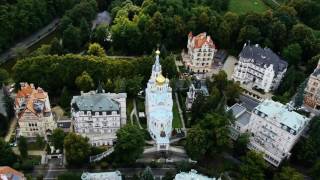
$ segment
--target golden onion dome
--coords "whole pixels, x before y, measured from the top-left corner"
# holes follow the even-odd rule
[[[166,78],[161,74],[156,78],[156,83],[159,85],[161,85],[165,82]]]
[[[160,51],[158,50],[154,53],[156,53],[156,55],[160,55]]]

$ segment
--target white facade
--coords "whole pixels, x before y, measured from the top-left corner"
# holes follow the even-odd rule
[[[238,81],[243,84],[261,89],[265,92],[269,92],[269,91],[277,89],[287,69],[288,63],[282,60],[274,53],[270,49],[266,48],[262,48],[257,45],[252,46],[245,44],[242,51],[239,55],[239,61],[235,68],[232,76],[233,80]]]
[[[191,31],[188,36],[188,42],[187,46],[188,52],[186,56],[183,55],[183,60],[185,65],[188,70],[197,74],[204,74],[210,72],[212,69],[212,65],[214,56],[217,50],[216,51],[215,45],[212,40],[210,36],[208,36],[205,32],[200,34],[194,37]]]
[[[251,132],[250,143],[248,144],[248,148],[254,150],[259,151],[264,153],[264,159],[275,166],[279,166],[282,160],[289,157],[291,155],[290,152],[294,145],[298,140],[309,121],[309,119],[293,111],[288,107],[278,102],[275,102],[271,100],[265,100],[255,108],[251,114],[250,121],[248,127],[249,132]]]
[[[39,87],[36,89],[33,84],[24,83],[20,83],[21,88],[18,92],[15,101],[15,105],[14,107],[17,120],[18,118],[19,130],[19,135],[22,136],[31,138],[39,135],[43,137],[52,133],[53,130],[57,127],[56,123],[53,118],[48,93],[43,90],[43,89]]]
[[[251,112],[247,111],[247,109],[243,106],[240,104],[234,104],[233,106],[228,109],[227,110],[227,111],[232,113],[233,117],[235,118],[235,122],[230,127],[230,132],[229,136],[234,140],[238,140],[237,139],[241,133],[242,134],[248,132],[249,122],[250,122]]]
[[[81,180],[122,180],[122,177],[120,171],[116,171],[114,172],[107,172],[93,173],[89,173],[87,172],[82,174],[81,176]]]
[[[186,109],[189,110],[192,108],[192,105],[198,95],[201,94],[204,96],[208,96],[209,94],[209,93],[204,81],[203,81],[196,79],[197,80],[193,81],[189,87],[189,92],[188,90],[186,100],[185,105],[186,103]]]
[[[177,174],[176,175],[174,179],[175,180],[216,180],[216,178],[210,178],[206,176],[199,174],[197,174],[197,171],[192,169],[190,172],[181,172]]]
[[[87,93],[83,93],[79,96],[74,96],[71,102],[71,108],[72,118],[74,126],[74,130],[76,133],[89,138],[89,142],[94,146],[113,145],[113,143],[116,139],[116,133],[118,129],[126,124],[126,93],[108,93],[91,91]]]
[[[172,120],[173,116],[172,109],[173,105],[172,96],[172,90],[169,84],[169,79],[163,77],[161,67],[159,60],[159,55],[161,51],[157,50],[156,54],[156,59],[155,63],[152,67],[152,73],[147,85],[146,92],[145,103],[147,122],[148,130],[151,136],[155,141],[157,146],[157,150],[169,150],[169,140],[171,136],[172,128]]]

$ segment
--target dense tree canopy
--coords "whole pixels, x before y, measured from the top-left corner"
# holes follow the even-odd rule
[[[78,135],[74,133],[70,133],[65,137],[64,142],[64,144],[66,156],[67,161],[69,165],[80,166],[87,163],[89,159],[90,151],[90,144],[87,142],[89,141],[88,138],[85,138],[80,135]]]
[[[64,129],[58,128],[56,129],[54,129],[52,134],[50,138],[50,139],[53,144],[55,148],[56,149],[63,150],[64,140],[64,139],[66,135],[66,133],[62,130]]]
[[[302,180],[304,179],[303,175],[298,172],[294,169],[290,167],[282,167],[280,172],[279,173],[275,175],[273,179],[276,180]]]
[[[142,155],[144,147],[145,140],[143,132],[137,126],[128,124],[118,130],[117,133],[117,144],[116,144],[114,153],[116,162],[123,165],[128,165],[134,163],[138,157],[139,158]]]
[[[30,82],[40,86],[48,91],[52,95],[60,95],[63,88],[65,85],[69,89],[76,90],[75,79],[85,71],[91,76],[95,85],[99,84],[99,81],[107,84],[108,80],[114,80],[119,76],[128,80],[137,77],[132,77],[132,75],[140,75],[143,77],[143,81],[141,82],[140,87],[143,87],[145,83],[150,77],[151,66],[153,62],[152,58],[145,57],[137,59],[123,60],[125,59],[110,59],[106,57],[86,56],[69,54],[62,56],[43,56],[31,57],[17,63],[14,68],[14,78],[16,82]]]
[[[242,179],[253,180],[264,180],[264,171],[266,168],[266,164],[262,154],[253,151],[249,151],[243,158],[243,162],[240,166],[240,174]]]
[[[9,144],[10,143],[5,142],[3,138],[0,138],[0,166],[11,166],[15,163],[17,162],[17,158],[16,156],[12,150]]]
[[[76,78],[75,83],[80,90],[86,92],[90,91],[94,87],[94,83],[93,80],[89,74],[85,71],[81,73],[81,75]]]
[[[16,41],[26,37],[27,36],[36,31],[50,22],[55,18],[62,16],[65,11],[71,8],[76,4],[80,2],[80,0],[18,0],[20,1],[0,2],[0,30],[1,34],[0,39],[0,53],[5,49],[9,47]]]
[[[24,136],[20,136],[18,139],[18,147],[20,154],[22,158],[27,158],[28,154],[28,144],[27,140]]]

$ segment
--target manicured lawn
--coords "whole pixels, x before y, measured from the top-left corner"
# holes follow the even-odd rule
[[[249,12],[263,12],[271,8],[264,4],[262,0],[231,0],[230,3],[229,7],[229,11],[234,12],[238,14],[243,14]]]
[[[180,118],[178,108],[175,100],[174,98],[173,105],[173,120],[172,124],[173,128],[182,128],[181,120]]]
[[[28,150],[42,150],[45,148],[40,146],[35,142],[29,142],[28,145]]]

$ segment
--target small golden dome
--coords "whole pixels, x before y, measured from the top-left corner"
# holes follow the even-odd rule
[[[156,53],[156,55],[160,55],[160,51],[158,50],[154,53]]]
[[[156,83],[159,85],[161,85],[165,82],[166,78],[161,74],[156,78]]]

